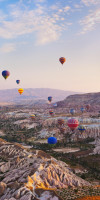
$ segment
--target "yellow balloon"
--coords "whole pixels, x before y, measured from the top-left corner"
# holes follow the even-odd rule
[[[20,94],[21,95],[22,94],[24,90],[21,88],[19,88],[18,91]]]
[[[31,117],[30,118],[33,120],[35,119],[35,115],[33,114],[29,116]]]

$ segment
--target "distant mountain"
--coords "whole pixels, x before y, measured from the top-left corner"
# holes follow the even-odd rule
[[[76,106],[80,106],[88,104],[91,104],[93,106],[100,106],[100,92],[96,93],[92,93],[78,94],[71,95],[65,98],[65,100],[57,102],[57,104],[59,107],[74,106],[74,107]]]
[[[26,104],[26,103],[30,102],[35,103],[42,103],[42,104],[47,102],[47,100],[48,96],[52,96],[53,98],[53,102],[59,101],[65,99],[65,97],[71,95],[71,94],[75,94],[78,92],[68,91],[54,89],[44,88],[32,88],[24,89],[24,91],[22,95],[21,96],[18,92],[18,89],[16,88],[17,89],[12,89],[0,90],[0,102],[1,104],[8,103],[22,103],[22,102]]]

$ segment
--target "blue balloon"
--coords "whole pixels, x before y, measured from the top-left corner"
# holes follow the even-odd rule
[[[81,124],[78,128],[78,129],[81,133],[85,131],[86,129],[86,127],[82,125]]]
[[[2,71],[2,75],[6,80],[10,74],[10,72],[6,70]]]
[[[53,106],[56,107],[57,107],[57,103],[54,103]]]
[[[80,111],[81,109],[81,112],[83,112],[85,111],[85,108],[81,107]]]
[[[74,109],[70,109],[70,112],[72,115],[75,114],[75,110]]]
[[[19,84],[20,82],[20,80],[16,80],[16,83]]]
[[[49,102],[53,101],[52,100],[52,96],[49,96],[48,99]]]
[[[54,137],[49,137],[48,140],[48,144],[56,144],[57,143],[57,139]]]

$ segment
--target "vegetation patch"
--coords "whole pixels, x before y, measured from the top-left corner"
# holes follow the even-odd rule
[[[100,200],[100,188],[98,187],[94,187],[90,186],[92,187],[86,187],[71,189],[72,188],[64,189],[60,189],[56,191],[58,195],[62,197],[63,199],[64,200]]]

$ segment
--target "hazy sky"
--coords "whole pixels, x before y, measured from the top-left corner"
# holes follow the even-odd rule
[[[4,70],[10,71],[10,77],[5,81],[1,74],[0,79],[0,89],[6,89],[19,87],[16,83],[16,79],[20,79],[21,81],[20,87],[27,88],[51,88],[67,90],[86,92],[100,92],[100,0],[0,0],[0,74]],[[64,56],[66,59],[66,63],[62,66],[59,61],[59,57]]]

